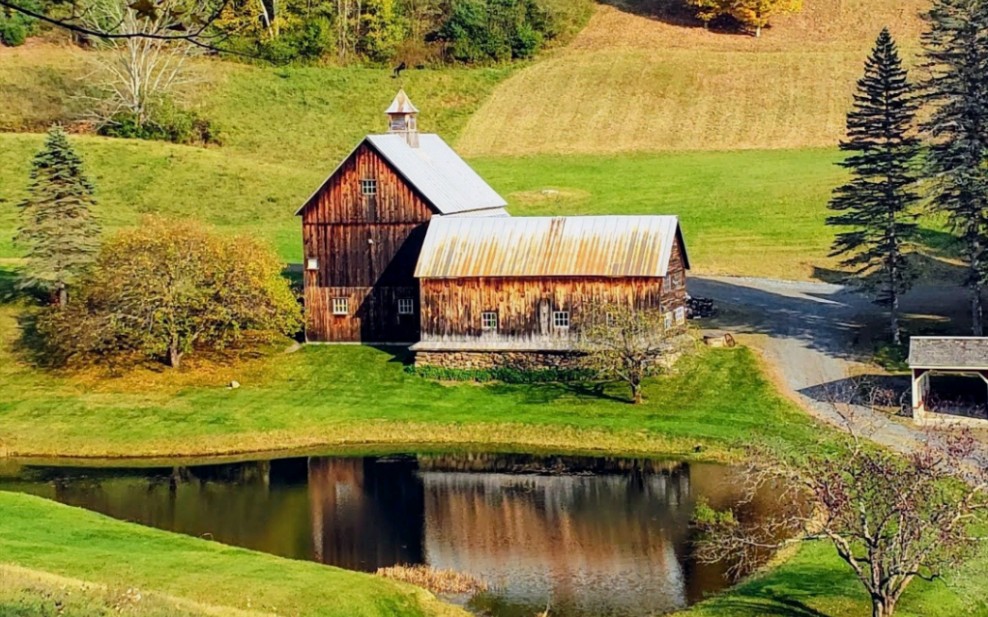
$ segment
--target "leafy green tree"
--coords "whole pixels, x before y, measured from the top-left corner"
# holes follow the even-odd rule
[[[851,171],[852,180],[836,190],[829,207],[838,214],[827,219],[827,223],[845,229],[836,236],[832,255],[845,257],[841,265],[851,269],[861,282],[874,291],[876,303],[888,309],[893,343],[900,344],[901,338],[898,316],[899,297],[911,287],[914,277],[904,250],[915,237],[917,227],[912,208],[920,198],[916,192],[915,162],[920,148],[920,141],[911,131],[919,103],[888,28],[881,32],[865,65],[864,76],[858,81],[853,108],[847,115],[847,139],[840,144],[841,150],[851,154],[839,165]]]
[[[71,146],[64,131],[56,126],[49,131],[43,149],[35,156],[32,166],[27,198],[20,204],[20,225],[14,241],[25,250],[25,263],[19,274],[19,288],[41,291],[52,295],[62,307],[66,302],[69,288],[73,286],[91,264],[98,248],[100,228],[91,210],[95,203],[93,186],[84,174],[82,162]]]
[[[929,26],[924,42],[929,77],[924,84],[927,98],[934,106],[933,114],[924,127],[930,141],[928,161],[932,185],[932,203],[935,209],[946,214],[961,240],[967,268],[965,283],[971,292],[971,314],[973,334],[983,335],[983,290],[988,279],[988,121],[988,3],[984,0],[936,0],[926,16]]]
[[[56,359],[65,363],[79,363],[130,353],[160,360],[177,369],[187,354],[200,349],[222,349],[261,337],[292,335],[301,327],[301,311],[287,280],[281,276],[282,265],[271,248],[251,238],[222,236],[194,222],[172,222],[150,217],[139,228],[123,231],[105,242],[83,292],[74,296],[64,311],[50,311],[39,320],[38,330]]]

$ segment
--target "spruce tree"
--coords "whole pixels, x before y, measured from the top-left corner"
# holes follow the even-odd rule
[[[85,176],[81,160],[72,148],[64,131],[56,126],[49,131],[43,148],[34,158],[27,197],[20,205],[20,224],[15,240],[25,251],[25,264],[19,274],[19,286],[23,289],[35,290],[51,294],[63,307],[67,298],[67,291],[91,264],[98,248],[99,226],[91,210],[95,202],[93,186]]]
[[[988,0],[936,0],[926,16],[930,29],[924,36],[926,66],[930,76],[924,85],[925,95],[935,108],[924,129],[930,140],[928,161],[932,192],[931,199],[934,209],[947,215],[962,244],[962,253],[967,269],[965,284],[971,291],[971,316],[974,335],[983,335],[982,292],[988,278],[988,110]]]
[[[892,337],[895,344],[901,343],[898,313],[900,296],[909,289],[915,279],[905,252],[917,230],[912,209],[918,200],[914,163],[920,148],[920,140],[910,132],[918,104],[892,36],[887,28],[881,32],[865,65],[864,75],[858,82],[852,110],[847,114],[847,137],[840,145],[841,150],[850,153],[839,165],[851,171],[852,177],[848,183],[836,189],[829,206],[837,214],[828,218],[826,223],[845,229],[836,235],[831,255],[843,257],[842,266],[850,269],[860,282],[873,292],[875,302],[889,310]]]

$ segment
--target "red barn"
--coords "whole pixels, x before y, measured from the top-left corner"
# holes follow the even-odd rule
[[[418,363],[481,366],[515,362],[522,354],[534,365],[552,363],[574,350],[587,306],[615,302],[662,313],[669,324],[685,322],[685,274],[690,265],[678,219],[674,216],[508,217],[504,202],[438,135],[417,133],[417,111],[402,90],[388,109],[389,133],[367,136],[299,209],[303,225],[306,340],[325,342],[414,343]]]
[[[302,217],[307,341],[344,342],[410,343],[419,340],[419,287],[413,275],[428,222],[435,216],[506,216],[505,202],[437,135],[417,132],[417,110],[402,90],[388,109],[389,133],[367,136],[329,176],[296,213]]]

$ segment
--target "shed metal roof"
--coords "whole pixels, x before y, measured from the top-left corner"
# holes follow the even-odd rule
[[[910,348],[908,363],[911,368],[932,369],[940,368],[945,369],[955,369],[988,370],[988,337],[912,337],[910,341]]]
[[[402,135],[394,134],[368,135],[354,151],[366,142],[385,159],[441,214],[454,214],[492,209],[503,209],[507,204],[456,152],[436,134],[419,134],[419,147],[412,148]],[[303,204],[295,214],[300,214],[305,209],[342,167],[342,162]],[[351,158],[352,152],[343,162]]]
[[[489,218],[488,217],[435,217],[430,222],[415,274],[419,278],[585,276],[624,277],[661,277],[667,274],[674,241],[678,236],[683,247],[677,216],[606,216]],[[689,268],[684,246],[684,262]]]

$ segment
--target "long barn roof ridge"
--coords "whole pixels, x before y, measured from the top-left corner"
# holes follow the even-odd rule
[[[681,234],[678,217],[666,215],[610,216],[511,217],[507,218],[454,217],[442,216],[433,218],[428,228],[415,273],[416,278],[524,277],[557,276],[648,277],[663,277],[667,274],[675,240],[679,240],[685,267],[690,267]]]
[[[507,204],[442,138],[434,134],[419,134],[419,147],[412,148],[401,135],[394,134],[367,135],[303,203],[295,215],[300,215],[362,145],[368,144],[386,160],[403,177],[442,215],[456,215],[470,212],[480,216],[508,216],[503,209]]]

